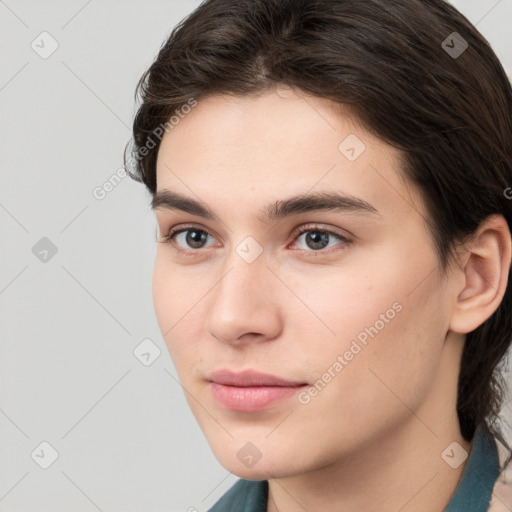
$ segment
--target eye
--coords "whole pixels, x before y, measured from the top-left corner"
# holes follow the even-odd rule
[[[347,244],[352,241],[339,233],[335,233],[329,230],[319,228],[318,226],[307,226],[301,228],[296,232],[294,234],[294,239],[296,239],[298,243],[302,241],[303,243],[299,249],[311,254],[307,254],[310,255],[315,256],[319,253],[330,253],[333,251],[324,251],[324,249],[334,247],[341,242]]]
[[[214,239],[207,231],[193,226],[189,226],[171,230],[165,237],[164,235],[162,242],[172,244],[178,252],[187,254],[190,253],[197,252],[197,250],[205,248],[205,242],[210,238]],[[182,248],[182,246],[193,250],[192,251]]]
[[[292,237],[294,242],[302,246],[298,249],[308,257],[313,257],[331,254],[333,252],[344,249],[343,245],[350,244],[352,240],[341,234],[314,225],[312,226],[303,226],[292,233]],[[215,238],[206,230],[193,226],[182,226],[181,228],[173,229],[164,237],[161,243],[171,244],[177,252],[186,256],[193,256],[198,254],[201,250],[209,247],[214,244],[207,245],[208,240],[215,240]],[[342,245],[341,249],[327,250],[338,245]]]
[[[187,230],[175,233],[174,236],[179,243],[181,236],[181,242],[186,244],[190,247],[194,249],[198,249],[203,248],[204,244],[208,237],[208,234],[204,231],[196,229],[187,229]]]

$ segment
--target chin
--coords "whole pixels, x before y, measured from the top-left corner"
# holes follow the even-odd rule
[[[240,478],[248,480],[266,480],[274,478],[283,478],[293,476],[306,470],[304,466],[299,467],[296,460],[278,454],[275,450],[271,450],[272,456],[267,456],[263,453],[257,461],[256,459],[244,461],[246,454],[251,452],[247,448],[243,452],[239,447],[233,454],[229,454],[231,449],[224,445],[214,452],[214,454],[219,462],[224,468]]]

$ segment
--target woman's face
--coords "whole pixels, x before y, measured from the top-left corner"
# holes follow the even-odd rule
[[[426,222],[427,214],[421,196],[398,177],[398,151],[376,138],[341,114],[335,114],[330,101],[280,90],[250,97],[212,96],[202,100],[164,136],[158,155],[157,172],[158,194],[169,192],[187,197],[187,203],[170,197],[159,201],[156,210],[160,242],[172,230],[187,230],[176,235],[171,243],[158,243],[154,269],[153,296],[157,319],[192,411],[217,458],[230,471],[248,480],[297,474],[323,467],[373,444],[417,418],[415,413],[432,401],[450,319],[449,280],[442,279]],[[256,379],[247,372],[243,381],[232,375],[247,371],[267,373],[286,382]],[[435,421],[425,413],[423,422]],[[192,202],[204,207],[191,209]]]

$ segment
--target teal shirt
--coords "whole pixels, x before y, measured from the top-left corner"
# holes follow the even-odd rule
[[[495,483],[500,473],[498,453],[494,439],[484,424],[476,429],[472,448],[460,480],[453,496],[443,512],[487,512]],[[267,512],[268,486],[268,480],[255,481],[240,479],[220,498],[208,512]]]

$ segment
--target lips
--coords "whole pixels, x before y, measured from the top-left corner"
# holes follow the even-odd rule
[[[249,370],[237,373],[227,370],[220,370],[212,373],[207,378],[209,387],[213,397],[219,404],[228,409],[240,412],[256,412],[266,409],[276,402],[284,400],[291,397],[308,384],[303,382],[287,380],[273,375]]]
[[[251,370],[236,373],[229,370],[219,370],[210,374],[207,380],[224,385],[242,387],[270,386],[287,387],[300,386],[308,383],[303,382],[286,380],[276,376]]]

